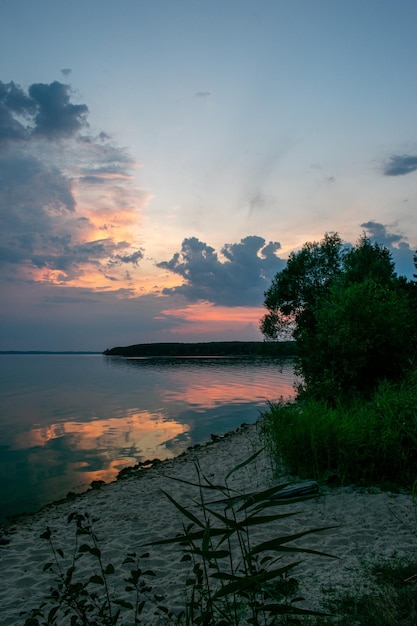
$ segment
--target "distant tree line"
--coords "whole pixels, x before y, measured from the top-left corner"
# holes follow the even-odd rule
[[[294,341],[263,342],[230,341],[228,342],[219,342],[177,343],[173,342],[161,343],[146,343],[108,349],[104,351],[104,355],[112,356],[135,357],[196,357],[200,356],[227,357],[239,356],[258,357],[256,356],[269,357],[294,356],[296,352],[296,346]]]

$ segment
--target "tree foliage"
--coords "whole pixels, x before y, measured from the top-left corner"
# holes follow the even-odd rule
[[[261,330],[268,339],[278,339],[290,326],[298,346],[297,370],[304,378],[304,388],[313,395],[330,400],[341,395],[370,392],[380,380],[399,378],[416,350],[416,285],[395,274],[393,259],[386,247],[373,243],[364,235],[353,248],[344,246],[338,234],[326,234],[321,242],[306,243],[300,251],[291,254],[285,269],[277,274],[265,296],[265,305],[268,311],[261,323]]]

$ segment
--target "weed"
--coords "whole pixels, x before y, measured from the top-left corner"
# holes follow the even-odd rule
[[[297,586],[289,574],[301,561],[282,561],[289,554],[312,554],[330,556],[319,551],[300,548],[290,543],[310,533],[326,530],[331,527],[313,529],[294,534],[267,539],[257,543],[253,541],[252,531],[289,517],[295,513],[268,513],[271,509],[289,502],[276,496],[288,485],[284,484],[254,493],[242,494],[229,487],[228,480],[232,473],[257,457],[257,452],[227,475],[223,485],[213,484],[203,473],[198,463],[196,464],[197,482],[180,481],[198,489],[199,497],[196,502],[199,513],[183,506],[167,493],[165,495],[183,516],[183,530],[181,534],[171,538],[152,541],[149,545],[180,544],[184,558],[190,562],[191,568],[187,583],[189,591],[183,616],[185,624],[239,625],[245,623],[254,625],[265,624],[275,624],[279,616],[312,615],[317,613],[296,606],[299,599],[294,594]],[[305,496],[289,500],[297,502],[311,497]]]
[[[142,562],[150,555],[145,553],[138,557],[135,553],[129,553],[122,563],[130,567],[126,581],[127,585],[125,589],[133,597],[130,601],[123,597],[113,597],[110,586],[110,579],[115,573],[114,565],[103,560],[102,551],[94,527],[97,520],[86,514],[72,513],[68,518],[68,523],[75,523],[75,542],[72,556],[67,560],[62,549],[57,547],[51,529],[47,528],[40,538],[49,542],[53,560],[44,565],[43,570],[51,575],[53,581],[49,595],[41,605],[31,611],[25,622],[25,626],[53,626],[64,621],[72,626],[118,626],[121,612],[127,610],[133,617],[135,626],[142,623],[141,617],[146,601],[152,590],[148,580],[155,574],[150,570],[142,570]],[[87,560],[87,574],[79,568],[80,559]]]

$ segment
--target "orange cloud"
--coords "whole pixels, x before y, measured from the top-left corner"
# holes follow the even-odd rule
[[[214,322],[220,322],[253,323],[258,324],[263,312],[263,307],[237,307],[215,306],[207,301],[202,303],[192,304],[186,307],[178,309],[169,309],[162,311],[163,314],[183,319],[192,322],[203,322],[207,323]]]
[[[252,325],[253,329],[258,329],[260,320],[264,312],[262,307],[247,307],[243,306],[237,307],[216,306],[207,302],[202,302],[177,309],[166,309],[161,313],[166,316],[177,318],[187,323],[176,328],[171,329],[171,332],[181,335],[188,335],[191,329],[193,333],[205,333],[227,331],[235,332]]]

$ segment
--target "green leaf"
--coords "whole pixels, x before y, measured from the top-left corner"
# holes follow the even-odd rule
[[[198,526],[199,526],[204,529],[204,524],[195,516],[187,509],[181,505],[169,494],[163,490],[162,489],[163,492],[166,496],[183,515],[189,519]]]
[[[106,575],[110,575],[114,573],[115,572],[115,568],[114,567],[111,563],[107,565],[104,572]]]
[[[91,546],[87,544],[81,544],[78,549],[78,553],[83,553],[90,552],[91,550]]]
[[[300,552],[315,554],[337,558],[332,555],[317,551],[294,547],[284,546],[284,544],[307,535],[310,534],[320,532],[334,528],[338,526],[329,526],[303,531],[297,533],[277,538],[264,542],[253,548],[249,551],[249,557],[265,551],[274,550],[278,550]]]
[[[274,515],[256,516],[249,516],[243,520],[242,519],[241,525],[245,527],[257,525],[267,524],[274,521],[287,518],[293,516],[297,514],[296,512],[288,512],[290,513],[278,514]]]
[[[264,449],[265,448],[262,448],[249,457],[249,458],[242,462],[237,465],[231,470],[228,473],[225,477],[225,481],[236,471],[244,467],[254,460]]]
[[[202,540],[205,530],[193,532],[166,539],[156,540],[143,544],[144,546],[151,545],[166,545],[176,543],[182,543],[192,545],[193,542]],[[210,533],[211,537],[223,535],[227,536],[231,534],[231,531],[226,531],[222,528],[211,528]]]
[[[196,554],[202,557],[206,560],[211,560],[216,559],[225,558],[230,556],[230,551],[226,550],[207,550],[205,551],[197,547],[188,550],[190,554]]]
[[[223,580],[233,581],[238,580],[241,578],[233,574],[231,574],[227,572],[216,572],[212,574],[211,573],[211,577],[216,579]]]
[[[48,624],[52,624],[56,614],[58,612],[59,608],[60,607],[56,606],[49,611],[48,616]]]
[[[233,531],[237,531],[242,529],[242,523],[238,522],[231,518],[229,518],[211,509],[207,508],[206,510],[210,513],[215,517],[221,521],[228,527],[232,529]]]
[[[202,546],[202,551],[204,555],[208,552],[210,545],[210,524],[208,520],[203,537]]]
[[[101,556],[101,552],[99,548],[97,547],[94,547],[90,548],[90,553],[94,556],[98,558],[102,557]]]
[[[102,577],[96,574],[90,577],[89,582],[90,583],[102,585],[104,585],[104,581]]]
[[[258,588],[262,584],[268,581],[283,575],[287,571],[295,567],[298,563],[293,563],[288,566],[265,572],[257,573],[253,575],[248,575],[241,577],[236,576],[234,580],[217,591],[213,596],[213,600],[232,594],[242,594],[251,589]],[[214,573],[211,577],[215,577]]]
[[[293,483],[283,483],[285,484],[278,485],[259,492],[253,492],[248,494],[232,495],[226,498],[223,498],[211,501],[207,504],[221,504],[226,505],[227,508],[234,506],[240,502],[244,502],[238,510],[239,511],[244,510],[244,509],[254,505],[262,506],[266,501],[268,506],[276,506],[285,503],[281,500],[273,500],[270,498],[286,487]],[[292,498],[290,502],[294,503],[300,500]],[[302,498],[312,497],[310,495]]]
[[[136,562],[134,558],[128,556],[128,557],[125,558],[122,564],[129,564],[134,563]]]
[[[257,612],[261,611],[265,611],[274,615],[284,615],[288,614],[295,615],[326,616],[331,616],[331,614],[319,612],[311,610],[301,608],[286,604],[271,603],[269,604],[265,604],[254,608]]]
[[[117,600],[113,600],[113,603],[120,607],[132,610],[134,608],[132,604],[129,602],[122,599],[115,599]]]
[[[286,483],[284,484],[269,488],[265,490],[248,494],[243,497],[244,502],[238,510],[241,511],[262,501],[269,500],[274,495],[292,483]],[[278,500],[275,504],[281,504]]]
[[[43,539],[49,540],[52,534],[51,529],[48,527],[47,527],[45,532],[40,535],[40,538]]]
[[[165,476],[168,478],[187,485],[192,486],[203,489],[219,491],[224,492],[232,492],[239,493],[233,489],[223,485],[218,485],[210,483],[207,478],[208,484],[206,484],[199,482],[187,481],[187,480],[172,476]]]

